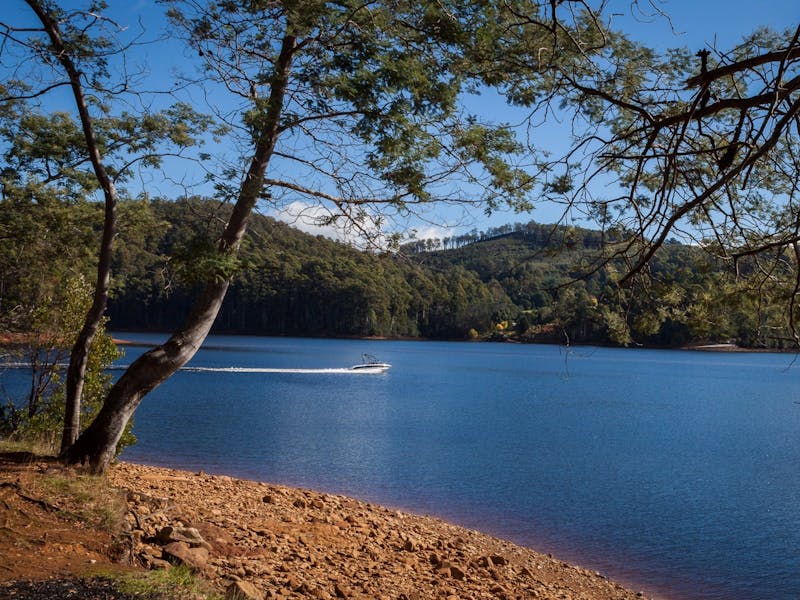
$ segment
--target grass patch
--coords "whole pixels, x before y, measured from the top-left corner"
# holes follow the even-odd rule
[[[49,463],[53,468],[31,480],[26,487],[42,501],[58,508],[62,515],[70,519],[80,521],[89,527],[114,534],[121,530],[127,510],[127,506],[124,496],[119,492],[110,488],[106,479],[101,476],[84,475],[73,469],[65,468],[57,460],[51,449],[41,447],[29,440],[0,439],[0,453],[25,455],[25,462],[35,463],[40,462]]]
[[[34,491],[45,501],[58,507],[65,516],[83,523],[89,527],[114,534],[122,529],[127,509],[126,501],[122,494],[110,488],[105,478],[85,475],[78,475],[67,471],[62,474],[44,475],[36,480]]]
[[[0,452],[5,453],[30,453],[40,457],[55,458],[56,454],[53,446],[47,442],[43,441],[38,442],[26,439],[22,440],[18,440],[5,438],[0,440]]]
[[[224,596],[215,591],[208,582],[198,576],[185,566],[176,566],[169,569],[106,575],[114,581],[119,592],[145,600],[222,600]]]
[[[24,465],[16,483],[10,483],[24,500],[35,503],[46,509],[47,513],[42,513],[41,522],[35,522],[36,517],[27,517],[42,531],[47,531],[49,527],[71,527],[89,532],[102,531],[119,540],[119,535],[125,531],[128,508],[125,493],[111,487],[106,477],[87,475],[79,469],[66,467],[54,457],[36,453],[30,442],[0,440],[0,453],[4,454],[11,470],[17,465]],[[163,570],[147,571],[122,567],[118,569],[102,561],[104,566],[87,567],[87,572],[63,579],[68,583],[71,578],[85,585],[86,593],[91,594],[105,590],[121,600],[223,600],[224,596],[218,593],[210,583],[187,567],[176,566]],[[37,552],[31,541],[18,539],[14,543],[16,548],[24,547],[25,551]],[[65,597],[57,590],[47,597]],[[55,576],[53,586],[64,582]],[[5,545],[0,551],[0,565],[5,549]],[[32,539],[39,540],[38,534]]]

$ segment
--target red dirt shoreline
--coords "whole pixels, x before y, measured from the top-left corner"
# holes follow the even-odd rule
[[[136,555],[158,559],[160,549],[147,541],[158,536],[158,529],[178,525],[195,528],[211,544],[207,560],[200,570],[221,590],[240,580],[252,586],[267,598],[374,598],[388,600],[421,600],[426,598],[507,600],[525,598],[592,600],[630,600],[643,597],[644,593],[631,591],[595,572],[493,537],[433,518],[405,513],[342,496],[228,477],[123,463],[112,468],[108,479],[117,487],[127,489],[130,511],[155,515],[134,534],[143,542]]]
[[[216,475],[125,463],[114,464],[107,475],[108,482],[127,498],[127,532],[116,541],[37,499],[40,478],[55,473],[76,475],[52,460],[35,457],[14,460],[0,453],[0,537],[0,555],[12,561],[0,560],[0,591],[25,588],[24,581],[88,578],[100,570],[119,569],[110,558],[122,553],[139,566],[161,568],[183,560],[223,593],[235,586],[253,593],[253,599],[444,600],[633,600],[645,597],[594,572],[511,543],[431,517],[409,514],[342,496]]]

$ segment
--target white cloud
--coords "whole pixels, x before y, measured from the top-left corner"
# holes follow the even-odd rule
[[[433,239],[440,239],[452,236],[456,231],[454,228],[442,225],[427,225],[422,227],[416,227],[414,230],[414,239],[418,240]]]
[[[264,211],[266,215],[288,224],[299,230],[312,235],[319,235],[360,248],[387,248],[389,236],[395,232],[401,234],[401,243],[410,240],[443,239],[457,235],[464,227],[428,222],[413,224],[405,222],[399,227],[388,230],[380,228],[377,220],[361,222],[358,228],[341,215],[334,219],[330,210],[324,205],[294,201],[279,208],[274,208]],[[383,223],[397,223],[390,219]]]
[[[332,212],[322,204],[308,204],[301,201],[294,201],[279,209],[274,209],[266,212],[267,215],[292,226],[299,230],[312,235],[321,235],[328,238],[360,247],[365,245],[365,232],[358,229],[342,215],[332,219]],[[361,224],[375,240],[380,240],[383,236],[376,224]]]
[[[320,205],[312,205],[306,204],[300,201],[294,201],[279,210],[270,211],[268,214],[277,220],[282,221],[304,232],[314,235],[322,235],[334,239],[341,239],[341,231],[335,225],[322,223],[330,216],[328,211]]]

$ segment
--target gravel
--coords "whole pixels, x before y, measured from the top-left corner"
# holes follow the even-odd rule
[[[53,579],[41,581],[14,581],[0,583],[0,600],[71,600],[140,600],[142,599],[118,591],[114,582],[110,580],[101,578],[83,579],[68,578],[64,579]]]

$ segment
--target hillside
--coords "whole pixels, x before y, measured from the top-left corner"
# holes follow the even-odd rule
[[[109,307],[110,327],[120,330],[171,330],[183,319],[204,277],[234,274],[234,280],[215,326],[216,331],[273,335],[320,336],[373,336],[450,339],[485,338],[584,343],[633,343],[675,347],[692,342],[735,342],[747,346],[779,345],[781,323],[780,298],[761,298],[742,288],[724,266],[713,263],[700,249],[675,243],[666,243],[649,269],[649,278],[621,291],[613,283],[625,266],[614,261],[598,269],[593,262],[608,241],[599,232],[578,228],[526,223],[439,240],[423,240],[405,246],[397,253],[366,253],[319,236],[311,236],[273,219],[255,214],[240,259],[231,265],[214,262],[212,249],[230,207],[215,201],[194,198],[175,201],[126,202],[121,205],[120,234],[115,253],[113,293]],[[62,236],[70,251],[59,251],[60,238],[49,232],[51,262],[68,261],[59,272],[75,269],[75,249],[91,243],[90,230],[76,243],[73,224]],[[24,298],[24,288],[3,287],[4,306],[14,306],[15,292]],[[89,278],[91,272],[90,251],[78,258]],[[23,271],[24,264],[18,261],[7,272]]]
[[[310,236],[270,218],[257,215],[253,220],[234,281],[215,325],[218,331],[282,335],[339,336],[385,336],[463,338],[470,326],[483,331],[491,327],[496,314],[513,307],[508,298],[482,283],[475,273],[462,268],[432,269],[418,261],[395,255],[363,252],[319,236]],[[224,216],[213,202],[195,200],[176,202],[153,202],[150,206],[156,221],[164,224],[164,232],[135,248],[124,246],[114,267],[119,279],[109,309],[112,327],[119,329],[169,329],[182,319],[197,288],[195,282],[203,276],[203,254]]]
[[[304,336],[373,336],[442,339],[509,339],[538,342],[653,345],[671,347],[694,343],[733,342],[741,346],[775,348],[791,343],[786,309],[794,297],[795,282],[788,269],[761,268],[781,262],[755,255],[736,261],[715,261],[698,247],[669,242],[661,248],[640,278],[622,289],[615,283],[628,267],[619,259],[598,263],[603,253],[613,250],[614,240],[598,231],[528,222],[407,244],[397,252],[364,252],[319,236],[308,235],[266,216],[254,215],[239,258],[228,260],[219,258],[213,250],[231,206],[210,199],[190,198],[178,200],[130,200],[119,203],[119,232],[115,243],[109,327],[119,330],[172,330],[182,322],[203,281],[216,277],[232,277],[233,282],[215,325],[217,332]],[[67,208],[43,203],[21,203],[0,215],[0,299],[0,332],[25,333],[58,329],[61,316],[83,313],[75,304],[80,297],[90,298],[102,212],[97,203],[83,202]],[[736,274],[758,273],[752,290]]]

